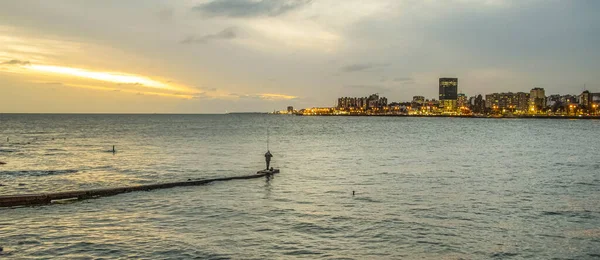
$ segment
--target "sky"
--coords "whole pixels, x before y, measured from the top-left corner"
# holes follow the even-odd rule
[[[469,96],[499,92],[526,92],[535,87],[545,88],[547,94],[580,94],[584,89],[600,93],[600,0],[245,0],[114,0],[92,1],[68,0],[0,0],[0,113],[216,113],[284,110],[289,105],[299,108],[333,106],[339,96],[367,96],[376,92],[392,101],[410,101],[415,94],[436,99],[439,77],[458,77],[459,91]]]

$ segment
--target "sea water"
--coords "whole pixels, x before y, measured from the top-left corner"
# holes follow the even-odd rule
[[[518,259],[588,259],[600,257],[600,120],[492,119],[382,117],[317,117],[254,115],[24,115],[0,114],[0,161],[8,163],[0,167],[0,195],[52,192],[253,174],[263,168],[268,136],[273,166],[281,169],[281,174],[269,179],[242,180],[127,194],[51,205],[0,209],[0,247],[5,248],[1,256],[18,259],[61,258],[232,259]]]

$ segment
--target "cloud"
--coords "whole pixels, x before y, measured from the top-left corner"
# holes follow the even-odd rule
[[[63,85],[63,83],[59,82],[46,82],[43,84],[50,85]]]
[[[183,44],[193,44],[191,43],[205,44],[209,42],[209,41],[218,40],[230,40],[234,39],[238,37],[237,30],[235,27],[229,27],[217,33],[213,34],[208,34],[201,36],[189,36],[182,41],[180,42]]]
[[[414,78],[410,77],[397,77],[392,81],[397,82],[403,82],[405,83],[414,82]]]
[[[272,101],[285,100],[290,100],[297,99],[300,97],[282,94],[267,93],[255,94],[240,94],[232,93],[228,96],[239,98],[248,99],[253,99],[268,100]]]
[[[344,86],[344,91],[347,91],[353,94],[357,94],[364,93],[363,95],[365,95],[375,93],[384,93],[390,90],[389,88],[379,85],[366,85],[359,84],[355,85],[348,85]]]
[[[185,99],[192,99],[195,97],[195,93],[189,93],[189,94],[177,92],[175,93],[167,93],[163,92],[149,91],[135,89],[119,88],[121,89],[116,88],[103,86],[84,84],[66,83],[62,83],[62,86],[68,87],[88,89],[106,91],[116,92],[133,94],[146,96],[150,96],[167,97]]]
[[[389,66],[391,64],[379,63],[364,63],[360,64],[353,64],[345,66],[341,68],[341,71],[346,72],[353,72],[368,71],[372,70]]]
[[[309,4],[313,0],[262,0],[258,1],[252,0],[214,0],[214,1],[198,5],[192,8],[193,11],[198,11],[209,16],[243,17],[253,17],[268,16],[272,17],[281,15]]]
[[[157,12],[156,13],[157,18],[161,21],[164,22],[168,22],[173,20],[174,14],[174,10],[171,8],[165,8],[167,7],[163,8]]]
[[[29,61],[25,61],[13,59],[13,60],[8,61],[0,63],[0,65],[16,65],[25,66],[30,65],[30,63]]]
[[[289,100],[298,98],[297,96],[293,96],[289,95],[279,94],[263,93],[258,95],[261,99],[270,100]]]

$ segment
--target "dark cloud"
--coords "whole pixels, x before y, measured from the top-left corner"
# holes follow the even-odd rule
[[[200,4],[192,8],[193,11],[198,11],[206,15],[211,16],[243,17],[275,16],[277,16],[302,7],[310,3],[313,0],[263,0],[259,1],[247,0],[215,0],[208,3]]]
[[[193,44],[191,43],[205,44],[209,42],[209,41],[218,40],[230,40],[234,39],[238,37],[237,29],[234,27],[229,27],[217,33],[213,34],[208,34],[200,36],[189,36],[180,42],[183,44]]]
[[[25,61],[19,60],[13,59],[15,60],[12,60],[0,63],[0,65],[21,65],[25,66],[26,65],[30,65],[30,63],[29,61]]]
[[[360,64],[353,64],[345,66],[341,68],[341,71],[346,72],[353,72],[368,71],[377,69],[389,66],[391,64],[375,63],[364,63]]]

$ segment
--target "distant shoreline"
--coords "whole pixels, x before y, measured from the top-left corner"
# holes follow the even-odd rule
[[[553,116],[535,115],[513,116],[484,116],[462,115],[405,115],[391,114],[393,115],[386,114],[364,115],[358,114],[350,115],[352,114],[340,115],[325,114],[317,115],[310,115],[296,114],[299,116],[311,117],[313,116],[336,117],[410,117],[425,118],[429,117],[436,118],[465,118],[488,119],[593,119],[597,120],[600,119],[600,116]]]
[[[270,115],[287,116],[291,115],[307,117],[401,117],[430,118],[465,118],[488,119],[573,119],[600,120],[600,116],[556,116],[534,115],[512,116],[484,116],[462,115],[413,115],[391,114],[374,114],[370,115],[362,114],[346,114],[342,115],[324,114],[314,115],[292,114],[277,114],[266,112],[231,112],[229,113],[199,113],[195,114],[189,113],[0,113],[0,116],[17,115],[77,115],[82,116],[87,115],[91,116],[114,115],[133,116],[138,115],[142,116],[161,115],[208,115],[206,116],[212,115],[216,116],[221,115]]]

